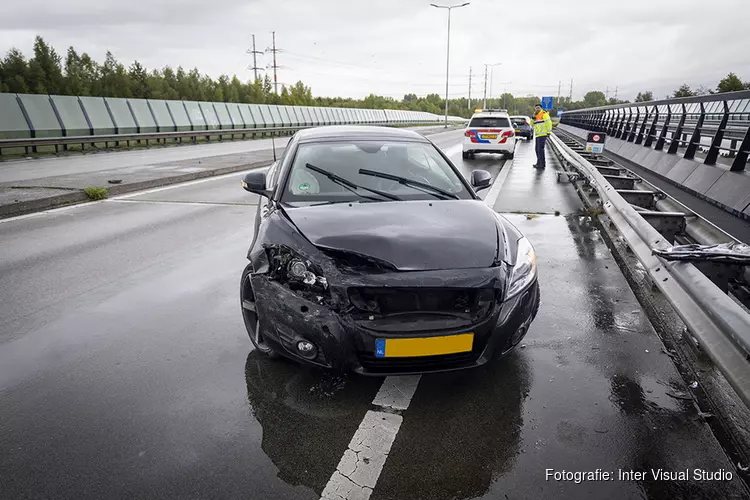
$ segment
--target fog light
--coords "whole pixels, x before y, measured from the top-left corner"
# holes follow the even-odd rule
[[[297,349],[299,354],[303,357],[310,359],[314,359],[317,355],[317,349],[315,345],[308,341],[304,340],[297,343]]]

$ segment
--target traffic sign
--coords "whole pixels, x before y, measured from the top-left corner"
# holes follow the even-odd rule
[[[542,97],[541,103],[542,105],[542,109],[547,110],[551,110],[553,107],[553,98],[552,96],[548,96],[546,97]]]
[[[606,134],[601,133],[597,132],[592,132],[587,134],[587,141],[585,150],[588,152],[598,153],[602,153],[604,149],[604,145],[606,140]]]

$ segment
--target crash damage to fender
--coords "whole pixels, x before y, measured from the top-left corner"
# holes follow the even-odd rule
[[[374,375],[416,373],[457,369],[483,364],[494,355],[508,352],[523,337],[538,308],[539,292],[536,281],[525,291],[507,300],[505,296],[510,272],[515,257],[506,242],[521,237],[515,228],[492,212],[477,210],[478,202],[470,201],[461,208],[433,210],[435,204],[424,202],[415,205],[411,211],[415,215],[411,222],[399,220],[397,236],[383,228],[396,215],[386,203],[326,207],[276,208],[268,214],[248,255],[254,270],[250,278],[262,333],[275,352],[307,364]],[[378,339],[462,334],[467,332],[475,335],[471,352],[421,358],[378,358],[375,354]],[[425,228],[425,220],[438,220],[453,227],[449,232],[445,227]],[[311,343],[315,349],[302,354],[298,348],[300,342]],[[456,230],[458,218],[462,220],[465,234]],[[420,238],[415,237],[416,225],[421,225]]]

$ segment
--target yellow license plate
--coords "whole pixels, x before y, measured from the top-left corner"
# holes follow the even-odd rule
[[[520,133],[520,129],[516,129],[515,131],[516,133]]]
[[[376,357],[410,357],[431,356],[467,352],[472,351],[474,334],[472,333],[465,334],[431,337],[415,338],[381,339],[376,339]]]
[[[483,139],[497,139],[497,134],[485,134],[481,135],[482,140]]]

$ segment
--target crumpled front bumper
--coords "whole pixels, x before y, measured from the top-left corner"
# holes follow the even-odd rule
[[[434,333],[380,332],[365,328],[347,315],[335,312],[327,305],[308,299],[263,275],[255,275],[251,278],[262,329],[266,342],[278,353],[305,364],[339,370],[352,370],[363,375],[397,375],[436,372],[463,369],[483,365],[496,354],[500,355],[508,352],[523,338],[539,307],[539,287],[536,281],[526,290],[507,301],[495,304],[490,314],[479,323],[460,329],[443,329]],[[458,334],[474,332],[474,347],[472,352],[435,356],[400,358],[379,358],[375,356],[375,339]],[[307,359],[299,355],[296,347],[299,341],[311,341],[317,348],[317,358]]]

